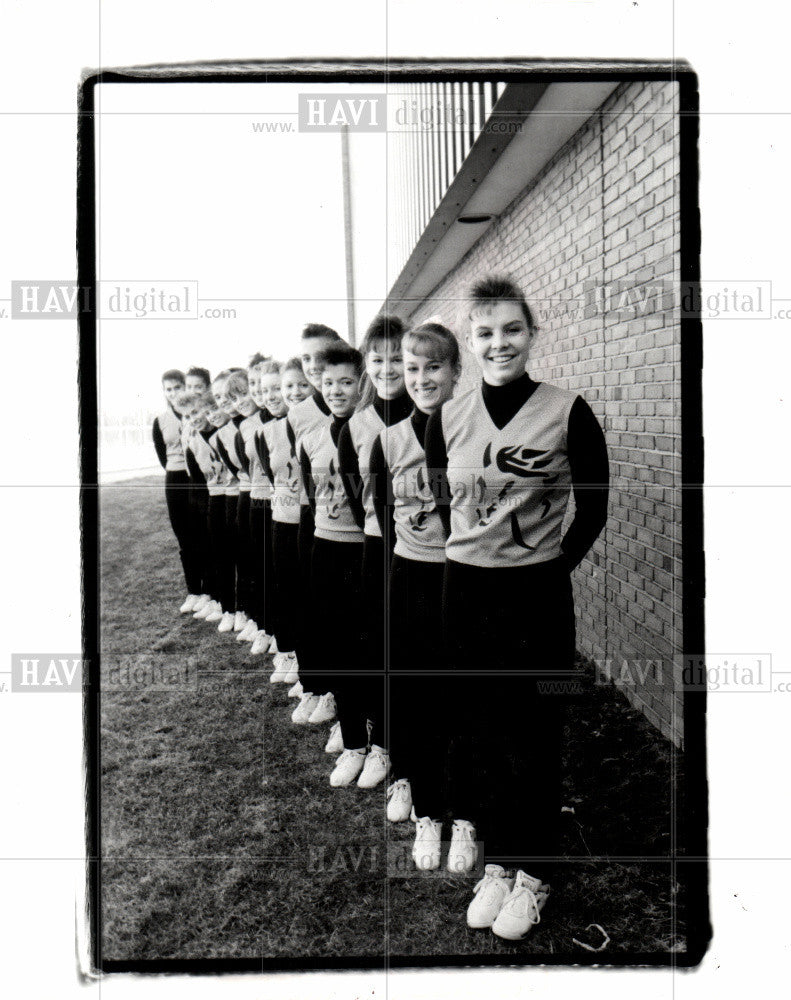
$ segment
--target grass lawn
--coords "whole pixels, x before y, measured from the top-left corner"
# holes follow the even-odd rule
[[[269,685],[270,658],[249,656],[249,646],[176,612],[185,592],[160,481],[147,478],[101,489],[102,668],[101,761],[103,956],[108,959],[327,957],[426,956],[501,956],[505,963],[524,954],[582,957],[587,953],[571,939],[585,939],[586,924],[599,923],[612,939],[602,959],[619,952],[652,954],[685,951],[684,892],[670,864],[672,768],[672,747],[612,688],[594,685],[590,669],[580,660],[582,693],[570,700],[564,768],[564,801],[575,810],[565,815],[564,852],[568,857],[541,922],[524,943],[511,944],[465,926],[465,912],[475,880],[425,873],[387,879],[387,851],[411,844],[413,825],[386,823],[384,790],[330,789],[327,779],[333,760],[322,751],[329,727],[294,727],[285,685]],[[138,677],[160,676],[164,683],[128,682],[136,668]]]

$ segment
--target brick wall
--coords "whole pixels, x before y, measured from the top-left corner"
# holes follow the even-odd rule
[[[655,293],[658,282],[678,282],[678,91],[675,83],[631,82],[620,86],[516,199],[413,315],[416,322],[437,314],[459,334],[466,328],[459,306],[472,279],[495,270],[515,276],[538,315],[540,330],[528,367],[532,376],[582,393],[604,427],[611,461],[612,488],[607,528],[574,576],[579,649],[593,659],[613,661],[610,672],[631,702],[677,744],[682,740],[681,694],[672,663],[681,655],[680,326],[678,313],[667,296]],[[612,296],[604,307],[589,308],[592,285],[625,291],[632,305]],[[478,377],[474,364],[465,351],[464,382]]]

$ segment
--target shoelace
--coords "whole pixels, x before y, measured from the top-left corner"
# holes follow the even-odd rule
[[[513,891],[512,898],[506,902],[514,901],[526,894],[531,905],[532,903],[532,913],[529,905],[528,907],[527,916],[530,923],[534,926],[541,922],[541,918],[536,895],[528,886],[522,886]],[[533,912],[535,915],[535,919],[533,919]]]
[[[405,779],[399,779],[398,781],[394,782],[388,787],[386,795],[387,799],[389,800],[395,795],[397,790],[405,791],[404,783]]]
[[[433,821],[429,818],[418,819],[416,826],[416,840],[421,839],[426,833],[435,833],[436,831]]]

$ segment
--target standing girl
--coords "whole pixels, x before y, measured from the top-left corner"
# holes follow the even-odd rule
[[[575,393],[531,379],[525,369],[537,327],[522,292],[510,279],[491,277],[475,283],[469,298],[467,345],[481,371],[482,381],[473,389],[448,402],[428,421],[425,449],[436,501],[448,531],[443,607],[443,630],[451,674],[444,710],[452,714],[459,737],[453,773],[462,777],[451,789],[454,826],[447,867],[456,871],[469,871],[477,858],[476,831],[490,863],[467,912],[469,926],[490,927],[501,937],[519,940],[537,923],[550,889],[547,883],[559,846],[561,719],[557,694],[542,693],[539,677],[560,677],[574,668],[575,624],[570,576],[605,525],[609,468],[602,430],[586,402]],[[564,535],[562,526],[572,488],[576,514]],[[505,865],[519,869],[513,882],[506,878]]]
[[[308,502],[302,486],[299,462],[285,415],[287,411],[312,395],[312,389],[303,372],[299,359],[295,358],[286,363],[279,375],[279,365],[261,373],[262,400],[274,417],[259,437],[260,458],[272,483],[271,516],[271,545],[272,571],[277,583],[268,594],[272,603],[279,652],[275,657],[275,670],[269,679],[273,682],[286,682],[294,685],[293,695],[302,695],[298,681],[298,659],[296,651],[302,629],[302,608],[304,597],[301,591],[298,540],[301,507]]]
[[[384,619],[392,538],[384,539],[373,506],[373,486],[369,468],[371,448],[382,430],[405,419],[413,406],[405,391],[401,342],[404,330],[403,323],[397,317],[382,315],[375,318],[366,332],[362,346],[367,383],[356,411],[341,432],[338,443],[340,471],[349,503],[358,525],[364,532],[361,590],[361,644],[359,664],[364,672],[358,676],[348,674],[340,680],[340,690],[336,694],[341,737],[346,746],[357,746],[370,725],[371,750],[357,781],[358,788],[371,788],[383,781],[390,768],[384,717],[385,692],[384,687],[386,661]]]
[[[390,568],[387,628],[390,673],[388,706],[389,740],[396,780],[388,790],[387,816],[393,823],[408,819],[414,804],[419,834],[413,853],[418,868],[431,869],[439,866],[439,831],[430,817],[440,817],[447,807],[444,768],[447,741],[444,722],[450,718],[443,709],[445,678],[437,673],[443,667],[443,647],[437,612],[441,605],[445,555],[445,533],[430,486],[424,447],[427,420],[451,397],[461,372],[458,343],[451,330],[431,321],[405,334],[402,344],[405,386],[414,408],[409,418],[381,431],[374,444],[370,458],[371,478],[376,490],[373,500],[382,536],[395,535],[395,546]]]

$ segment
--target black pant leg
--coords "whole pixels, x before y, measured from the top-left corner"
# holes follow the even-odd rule
[[[547,859],[558,855],[560,792],[560,739],[563,716],[563,698],[553,683],[573,668],[575,638],[573,604],[568,570],[563,559],[531,567],[484,569],[449,563],[446,578],[446,635],[458,663],[471,670],[478,661],[477,671],[454,678],[454,707],[462,724],[450,748],[451,800],[454,817],[473,820],[487,857],[517,862],[531,874],[547,879],[552,871]],[[458,640],[458,632],[473,630],[472,656],[465,656]]]
[[[190,480],[186,470],[166,471],[165,490],[166,502],[170,523],[178,544],[180,559],[188,593],[198,593],[190,587],[196,585],[195,574],[195,562],[191,544],[192,536],[190,528]]]
[[[189,497],[190,536],[194,562],[194,584],[198,589],[194,592],[198,594],[209,594],[209,581],[208,528],[208,492],[206,486],[201,483],[191,483]]]
[[[298,541],[298,525],[272,521],[272,538],[275,614],[277,622],[277,644],[281,652],[291,652],[296,650],[300,628],[304,592],[300,588],[300,571]]]
[[[367,731],[364,719],[354,695],[354,682],[358,680],[359,662],[358,644],[362,544],[329,541],[316,538],[314,542],[312,567],[313,571],[312,601],[305,627],[310,629],[315,615],[317,640],[312,645],[316,658],[311,665],[313,671],[309,688],[303,678],[303,687],[319,695],[331,690],[335,695],[345,745],[351,749],[367,745]]]
[[[238,608],[238,552],[237,548],[238,534],[237,530],[238,504],[239,499],[238,495],[227,495],[226,500],[226,532],[227,548],[226,561],[228,577],[228,606],[223,606],[224,611],[234,613]]]
[[[389,596],[386,620],[389,654],[387,713],[389,745],[394,778],[409,778],[417,817],[441,818],[448,807],[446,763],[449,728],[455,724],[445,711],[447,678],[443,673],[444,665],[440,610],[442,595],[444,564],[408,560],[396,555],[392,561],[389,577]]]

